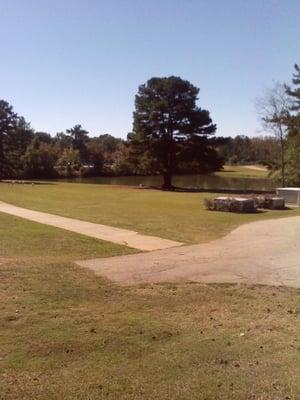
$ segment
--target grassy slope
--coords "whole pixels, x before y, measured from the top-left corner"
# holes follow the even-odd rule
[[[210,212],[206,211],[203,206],[204,197],[213,197],[213,194],[197,193],[172,193],[150,190],[142,190],[123,187],[116,187],[88,184],[55,183],[42,185],[18,185],[0,184],[0,200],[32,209],[104,224],[136,230],[141,233],[149,234],[189,243],[196,243],[211,240],[226,234],[233,229],[241,224],[268,218],[283,216],[289,216],[300,215],[300,209],[281,211],[270,211],[253,215]]]
[[[128,250],[118,246],[110,245],[63,231],[0,214],[0,400],[89,400],[110,399],[185,400],[296,399],[300,396],[299,375],[299,344],[297,340],[299,332],[299,290],[259,287],[241,287],[226,285],[161,285],[121,288],[74,266],[70,260],[81,257],[120,253]]]
[[[215,174],[220,176],[236,178],[267,178],[269,174],[268,170],[262,170],[254,169],[250,167],[237,165],[225,165],[222,171],[216,172]],[[259,166],[257,166],[261,168],[263,167]]]

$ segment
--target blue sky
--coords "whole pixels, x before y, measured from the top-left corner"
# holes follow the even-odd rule
[[[256,98],[276,81],[290,81],[295,61],[300,63],[300,0],[294,0],[205,0],[28,0],[0,0],[1,61],[0,66],[0,97],[10,102],[18,113],[25,116],[35,129],[56,133],[79,123],[93,135],[108,133],[124,138],[131,129],[134,99],[138,86],[153,76],[163,76],[176,75],[189,80],[200,88],[199,105],[209,110],[213,120],[218,125],[218,135],[259,134],[259,125],[254,104]]]

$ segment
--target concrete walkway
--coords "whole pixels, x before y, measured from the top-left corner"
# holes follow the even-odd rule
[[[91,269],[98,275],[104,276],[120,284],[128,285],[144,283],[193,281],[208,283],[218,283],[222,282],[275,285],[282,285],[300,288],[300,217],[285,218],[256,222],[241,226],[223,238],[204,244],[180,247],[148,253],[102,259],[97,259],[77,262],[79,266]]]
[[[183,247],[179,242],[139,234],[133,231],[106,226],[17,207],[0,201],[0,211],[9,214],[37,222],[68,230],[95,238],[129,246],[137,249],[152,252],[133,255],[81,261],[76,262],[82,267],[92,269],[96,274],[104,276],[119,283],[127,285],[143,283],[192,281],[209,283],[216,282],[242,283],[276,285],[282,285],[300,288],[300,217],[285,218],[256,222],[241,226],[225,237],[208,243]]]
[[[95,238],[123,245],[140,250],[149,251],[168,248],[182,245],[182,243],[153,236],[142,235],[134,231],[107,226],[59,216],[42,212],[35,211],[11,205],[0,201],[0,212],[6,213],[40,223],[49,225],[92,237]]]

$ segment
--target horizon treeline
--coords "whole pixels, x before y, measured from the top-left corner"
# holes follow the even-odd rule
[[[0,143],[0,165],[1,179],[47,179],[63,177],[90,176],[143,175],[160,174],[146,159],[146,155],[138,160],[131,151],[129,142],[125,139],[115,137],[109,134],[103,134],[91,137],[88,131],[78,124],[64,132],[60,132],[53,136],[46,132],[34,131],[24,117],[20,116],[14,112],[13,107],[1,99],[0,104],[0,128],[2,132]],[[224,163],[233,164],[250,164],[257,163],[270,166],[278,154],[278,143],[274,137],[255,137],[251,138],[244,135],[234,137],[214,137],[214,145],[218,158],[216,168],[209,168],[205,165],[183,165],[175,172],[179,174],[188,173],[206,173],[221,169]]]

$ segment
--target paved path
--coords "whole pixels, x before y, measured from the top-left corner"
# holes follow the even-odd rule
[[[183,246],[178,242],[145,235],[141,235],[136,232],[30,210],[0,202],[0,212],[6,213],[37,222],[61,228],[96,238],[151,252],[133,255],[81,261],[76,262],[80,266],[94,270],[96,274],[102,275],[121,284],[132,284],[160,282],[176,282],[185,281],[246,283],[292,286],[300,288],[300,217],[293,217],[256,222],[241,226],[225,237],[208,243],[189,246]]]
[[[287,218],[256,222],[241,226],[225,237],[205,244],[178,247],[170,249],[141,254],[83,261],[76,262],[78,265],[91,269],[98,275],[102,275],[121,284],[132,284],[162,282],[194,281],[207,283],[220,282],[280,285],[300,287],[300,216]]]
[[[131,247],[140,250],[149,251],[168,248],[182,245],[182,243],[152,236],[142,235],[134,231],[107,226],[59,216],[42,212],[35,211],[11,205],[0,201],[0,211],[9,214],[37,222],[49,225],[85,235],[99,239]]]

